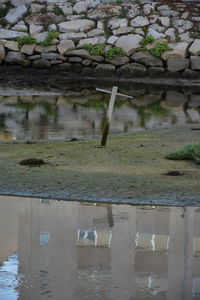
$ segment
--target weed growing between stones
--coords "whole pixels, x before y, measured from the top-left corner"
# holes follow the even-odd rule
[[[177,151],[171,153],[166,156],[167,159],[176,160],[193,160],[198,164],[200,164],[200,144],[198,143],[196,144],[189,144],[185,146],[181,149]]]
[[[148,44],[154,42],[155,40],[153,36],[148,36],[144,38],[140,43],[141,46],[144,47]]]
[[[53,8],[53,13],[54,11],[55,15],[59,15],[57,16],[62,15],[64,14],[63,11],[59,6],[55,5]]]
[[[42,42],[39,44],[42,46],[47,47],[52,45],[52,40],[58,38],[59,34],[59,32],[55,31],[50,31],[48,34],[47,38]]]
[[[26,36],[22,37],[17,37],[16,40],[18,42],[19,46],[20,49],[23,45],[28,44],[30,45],[31,44],[37,43],[37,41],[34,37],[30,36]]]
[[[0,18],[1,18],[5,17],[9,10],[7,7],[5,8],[0,8]]]
[[[126,56],[126,53],[122,48],[113,46],[109,50],[105,50],[106,45],[104,44],[90,45],[92,44],[87,44],[83,47],[88,51],[90,55],[97,56],[99,55],[111,59],[115,58],[117,56]]]
[[[168,46],[168,42],[161,42],[159,43],[158,43],[155,45],[156,46],[148,50],[150,54],[151,54],[157,58],[161,58],[161,57],[165,51],[168,51],[172,49]]]

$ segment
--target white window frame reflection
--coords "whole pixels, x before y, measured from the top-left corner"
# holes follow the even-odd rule
[[[86,230],[78,229],[77,241],[77,245],[80,246],[102,247],[111,248],[112,232],[111,230],[104,230],[100,231],[96,230]],[[103,245],[99,242],[101,233],[102,234],[107,235],[107,243],[106,243]],[[94,239],[89,238],[89,234],[91,234],[92,233],[94,237]]]
[[[170,235],[162,235],[149,233],[145,233],[137,232],[136,234],[135,243],[136,247],[140,248],[144,250],[159,251],[167,251],[169,248]],[[159,239],[162,238],[163,240],[163,245],[161,246],[158,245]],[[142,241],[146,241],[146,245],[142,245]],[[165,246],[164,244],[165,242]]]
[[[40,232],[39,241],[40,239],[40,246],[44,246],[49,244],[50,238],[50,233],[46,231],[42,232]]]

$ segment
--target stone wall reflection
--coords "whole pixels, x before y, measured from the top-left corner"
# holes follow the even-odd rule
[[[9,96],[0,96],[0,139],[68,139],[75,137],[95,136],[101,134],[109,98],[102,94],[97,94],[93,93],[86,95],[82,93],[73,93],[66,97],[28,96]],[[118,97],[112,120],[111,129],[111,133],[122,133],[137,130],[144,128],[152,128],[166,126],[188,124],[200,124],[200,94],[188,94],[187,92],[173,91],[164,91],[160,90],[154,91],[147,91],[146,89],[137,91],[121,91],[134,96],[134,101],[127,101]]]
[[[46,199],[31,199],[6,197],[0,196],[0,203],[1,207],[0,214],[0,292],[4,292],[2,273],[2,267],[9,258],[14,254],[18,255],[18,269],[19,283],[17,288],[20,300],[31,299],[47,299],[98,300],[102,299],[109,300],[171,299],[182,300],[200,299],[200,209],[193,207],[189,208],[163,207],[135,207],[124,205],[119,206],[113,205],[98,205],[73,202],[62,202]]]

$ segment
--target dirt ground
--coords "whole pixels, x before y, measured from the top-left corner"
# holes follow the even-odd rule
[[[190,125],[186,126],[143,131],[127,135],[108,137],[107,146],[103,148],[99,147],[100,140],[92,140],[71,142],[65,141],[11,142],[0,142],[0,195],[13,195],[43,197],[67,200],[83,200],[97,202],[105,202],[139,204],[190,206],[200,206],[200,166],[190,161],[173,161],[165,159],[165,155],[180,148],[187,143],[200,142],[200,128]],[[47,164],[38,167],[20,166],[19,161],[32,157],[43,159]],[[176,169],[185,175],[179,176],[168,176],[162,174]]]

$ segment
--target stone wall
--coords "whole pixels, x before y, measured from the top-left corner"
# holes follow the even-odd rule
[[[200,76],[200,2],[185,0],[180,1],[162,0],[158,1],[142,0],[129,1],[121,0],[106,1],[96,0],[86,0],[82,1],[74,0],[0,0],[0,62],[1,66],[19,64],[23,67],[50,68],[72,72],[76,72],[85,76],[103,76],[107,77],[114,75],[127,78],[149,76],[182,76],[187,78]],[[91,46],[85,48],[85,44]],[[161,51],[164,45],[165,51]]]

